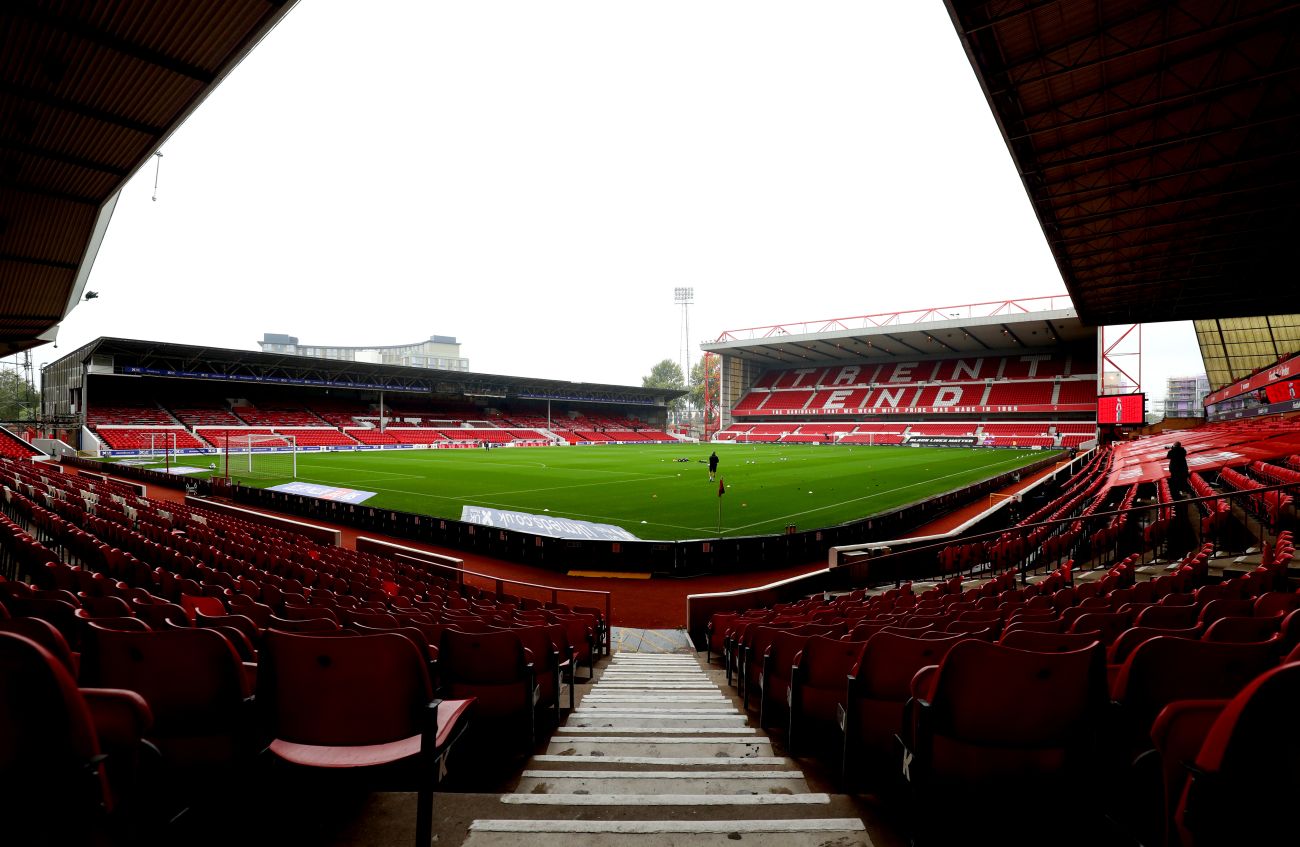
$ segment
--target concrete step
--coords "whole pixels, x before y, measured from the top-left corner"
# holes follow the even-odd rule
[[[533,756],[512,794],[500,797],[500,814],[476,814],[464,845],[471,847],[727,847],[739,839],[752,847],[849,847],[872,844],[851,799],[811,792],[795,760],[775,755],[769,738],[748,725],[748,717],[736,708],[734,699],[722,691],[719,673],[704,671],[694,657],[618,655],[604,670],[550,740],[545,753]]]
[[[588,698],[625,698],[639,694],[652,698],[670,699],[679,696],[683,698],[698,698],[712,700],[730,700],[714,685],[664,686],[646,685],[642,682],[635,685],[608,685],[602,683],[588,692]]]
[[[652,736],[677,737],[699,735],[717,736],[726,735],[758,737],[758,730],[749,726],[734,727],[711,726],[707,727],[681,726],[674,721],[671,725],[658,727],[641,725],[612,727],[605,728],[589,726],[562,726],[557,728],[555,738],[558,740],[563,738],[583,735],[616,736]]]
[[[650,765],[685,768],[692,767],[757,766],[777,767],[794,765],[793,761],[785,757],[769,756],[734,757],[723,754],[716,756],[681,756],[609,754],[603,751],[587,754],[604,765]],[[580,757],[573,754],[541,754],[533,757],[531,763],[559,763],[572,767]]]
[[[830,803],[829,795],[820,793],[786,795],[760,794],[726,795],[674,794],[646,794],[628,795],[606,794],[508,794],[501,797],[502,802],[511,805],[566,806],[612,806],[653,807],[694,806],[707,807],[730,806],[824,806]]]
[[[751,847],[846,847],[872,844],[861,821],[855,818],[788,820],[685,821],[550,821],[478,820],[473,823],[464,847],[509,847],[514,844],[533,847],[640,847],[732,847],[738,839]]]
[[[678,705],[730,705],[735,702],[729,698],[703,692],[697,693],[685,693],[674,695],[658,692],[636,691],[624,692],[601,692],[588,695],[582,699],[582,705],[593,704],[612,704],[638,702],[668,707]]]
[[[746,716],[738,714],[732,715],[703,715],[626,713],[580,714],[576,713],[569,718],[567,726],[586,728],[634,728],[643,729],[656,728],[711,729],[717,727],[745,727]]]
[[[607,756],[620,756],[631,755],[651,757],[671,757],[680,756],[701,757],[706,756],[739,758],[773,756],[771,743],[765,740],[738,738],[659,738],[642,736],[629,738],[607,737],[581,738],[559,738],[551,741],[547,749],[547,755],[566,757],[585,757],[597,753]]]
[[[638,794],[677,794],[692,793],[709,795],[760,794],[791,794],[808,793],[808,787],[800,771],[777,770],[759,771],[661,771],[551,770],[529,769],[524,771],[515,793],[527,794],[579,793]]]

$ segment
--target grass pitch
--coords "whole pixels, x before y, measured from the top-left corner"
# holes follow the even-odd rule
[[[474,450],[403,450],[298,454],[298,481],[376,492],[364,505],[458,519],[465,504],[619,525],[642,539],[671,540],[718,537],[721,504],[721,535],[733,537],[779,533],[792,524],[803,530],[845,523],[953,490],[1031,463],[1047,455],[1045,451],[989,449],[794,445],[665,445]],[[718,482],[710,483],[705,459],[714,448],[720,457],[719,475],[726,481],[726,496],[718,497]],[[240,479],[243,484],[270,487],[288,479]],[[210,458],[196,456],[190,464],[206,466]]]

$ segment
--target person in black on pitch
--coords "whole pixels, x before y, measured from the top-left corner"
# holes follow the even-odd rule
[[[711,482],[715,480],[719,459],[715,451],[711,453],[711,454],[708,460],[709,468],[709,479]]]
[[[1180,442],[1176,442],[1167,452],[1171,491],[1177,493],[1184,492],[1188,483],[1189,471],[1187,460],[1187,452]]]

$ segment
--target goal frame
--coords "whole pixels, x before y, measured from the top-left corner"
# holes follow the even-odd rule
[[[222,440],[221,456],[223,461],[219,476],[228,481],[232,479],[232,469],[237,473],[242,472],[247,476],[270,477],[287,476],[292,479],[297,479],[297,457],[298,453],[296,436],[290,434],[270,433],[234,434],[227,432]],[[289,456],[288,474],[280,473],[272,474],[260,472],[254,468],[254,457],[261,455],[266,455],[271,453]],[[258,441],[267,443],[259,447]]]

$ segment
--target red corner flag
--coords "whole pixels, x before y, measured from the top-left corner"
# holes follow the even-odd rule
[[[725,485],[722,477],[719,477],[719,483],[718,496],[720,497],[725,494]]]

